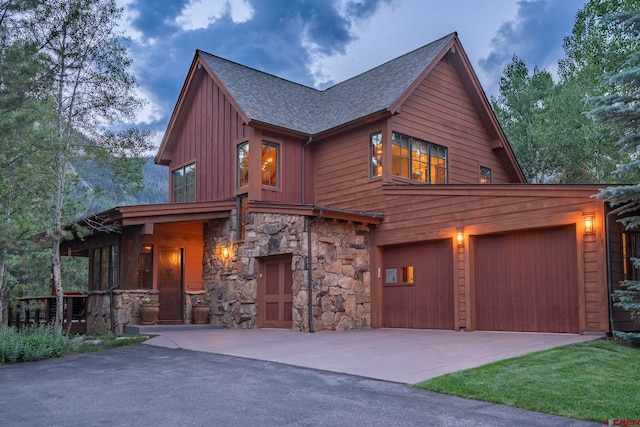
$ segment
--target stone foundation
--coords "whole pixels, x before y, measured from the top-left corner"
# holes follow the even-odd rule
[[[258,266],[261,258],[276,255],[291,255],[293,286],[292,330],[308,331],[307,220],[306,216],[262,213],[248,214],[244,242],[234,242],[235,231],[235,214],[228,220],[215,220],[210,222],[205,229],[204,268],[203,286],[211,304],[211,322],[230,328],[255,328],[258,314]],[[326,330],[340,330],[367,327],[371,326],[370,269],[369,259],[370,233],[368,225],[321,219],[312,225],[312,284],[313,326],[315,331]],[[222,248],[227,248],[229,253],[226,259]]]
[[[113,310],[110,301],[110,291],[90,291],[87,297],[87,308],[86,313],[87,333],[92,334],[102,334],[111,331],[111,311],[113,314],[115,333],[123,333],[124,326],[128,324],[138,324],[139,320],[139,310],[140,300],[146,298],[157,301],[159,300],[159,294],[157,290],[123,290],[117,289],[113,291]]]

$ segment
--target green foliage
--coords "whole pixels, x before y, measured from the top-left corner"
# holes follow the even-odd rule
[[[629,311],[633,320],[640,324],[640,281],[621,281],[620,286],[625,289],[616,290],[613,297],[615,305]]]
[[[600,422],[606,419],[640,419],[640,408],[637,404],[640,399],[640,392],[636,386],[640,381],[640,350],[612,342],[596,340],[530,354],[435,378],[416,385],[421,388],[437,392],[513,406],[535,411]]]
[[[52,325],[38,325],[28,327],[18,330],[12,327],[8,327],[0,330],[0,363],[11,363],[33,361],[62,356],[77,348],[79,341],[71,338]]]

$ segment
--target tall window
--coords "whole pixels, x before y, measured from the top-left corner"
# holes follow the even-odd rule
[[[382,133],[375,133],[370,136],[370,147],[371,169],[370,171],[371,177],[377,177],[382,176],[383,147],[382,140]]]
[[[119,287],[119,251],[118,245],[111,245],[93,249],[93,258],[92,279],[91,290],[106,290]]]
[[[442,146],[421,140],[405,135],[394,132],[392,135],[392,154],[393,174],[396,176],[420,182],[436,184],[442,184],[447,182],[447,148]]]
[[[491,169],[486,167],[481,166],[480,169],[480,184],[491,184],[492,178],[491,173]]]
[[[195,201],[195,163],[194,163],[178,168],[172,171],[172,197],[173,202],[186,202]]]
[[[247,141],[237,145],[237,187],[242,188],[248,186],[249,180],[249,144]]]
[[[262,157],[261,161],[262,181],[263,186],[278,187],[279,183],[279,145],[274,143],[263,141],[262,144]]]
[[[139,256],[136,271],[133,280],[133,287],[139,289],[151,289],[152,287],[153,254],[153,245],[144,245]]]

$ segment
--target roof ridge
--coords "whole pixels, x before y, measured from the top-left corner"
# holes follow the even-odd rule
[[[310,89],[316,92],[323,92],[316,88],[291,80],[285,78],[250,66],[245,65],[229,59],[207,52],[201,49],[196,49],[196,53],[204,54],[234,65],[274,78],[289,83],[302,87],[306,89]]]

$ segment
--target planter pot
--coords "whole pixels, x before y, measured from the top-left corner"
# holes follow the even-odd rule
[[[157,324],[158,318],[159,309],[159,305],[141,305],[139,308],[140,318],[139,325],[153,325]]]
[[[194,324],[204,324],[209,323],[209,305],[192,305],[192,316]]]

